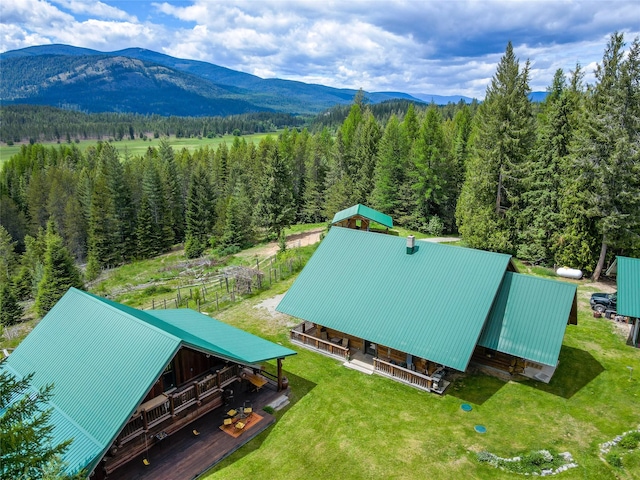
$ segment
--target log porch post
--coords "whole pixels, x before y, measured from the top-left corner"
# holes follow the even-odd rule
[[[277,361],[277,368],[278,386],[278,391],[282,391],[282,358],[278,358]]]

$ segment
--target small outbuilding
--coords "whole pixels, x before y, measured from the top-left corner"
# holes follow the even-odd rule
[[[332,221],[332,225],[347,228],[369,231],[371,222],[374,222],[385,227],[384,233],[388,232],[389,229],[393,228],[393,224],[392,217],[377,211],[364,205],[358,204],[336,213]]]

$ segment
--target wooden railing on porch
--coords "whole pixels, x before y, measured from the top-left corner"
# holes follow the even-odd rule
[[[320,351],[336,356],[344,358],[348,358],[349,352],[349,348],[333,343],[330,341],[321,339],[309,334],[302,332],[302,323],[289,331],[291,340],[308,346]]]
[[[220,394],[224,387],[238,378],[241,366],[234,364],[227,367],[194,382],[189,386],[173,393],[163,394],[165,401],[160,398],[152,404],[151,408],[144,408],[145,404],[141,405],[142,409],[136,412],[125,426],[116,441],[116,445],[121,445],[135,438],[144,432],[165,421],[174,417],[179,413],[200,402],[204,399],[216,393]]]
[[[378,358],[374,358],[373,361],[375,370],[414,386],[427,391],[433,391],[434,378],[382,360]]]

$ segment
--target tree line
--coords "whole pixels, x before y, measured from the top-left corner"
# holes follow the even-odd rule
[[[444,110],[433,105],[423,108],[409,104],[378,119],[360,91],[341,124],[334,129],[320,125],[316,131],[288,129],[276,136],[268,136],[256,145],[236,137],[231,145],[174,151],[167,139],[141,156],[120,155],[114,142],[102,142],[82,153],[73,143],[51,147],[24,145],[19,153],[6,162],[0,174],[0,222],[16,258],[4,276],[20,298],[36,295],[42,276],[47,235],[58,235],[75,262],[86,262],[85,278],[91,280],[104,268],[166,252],[176,243],[184,243],[186,256],[195,258],[211,247],[219,254],[230,253],[256,242],[265,231],[275,240],[289,224],[325,222],[340,210],[361,202],[392,216],[398,225],[435,234],[459,232],[469,246],[512,254],[524,260],[547,265],[560,264],[598,275],[606,261],[616,254],[636,255],[640,254],[640,82],[639,43],[637,38],[626,52],[622,34],[613,34],[595,74],[596,84],[585,86],[580,65],[567,75],[558,69],[545,101],[538,107],[529,100],[530,63],[520,64],[509,43],[481,105],[456,104],[445,119]]]
[[[166,136],[175,136],[179,138],[215,137],[235,133],[239,135],[257,133],[274,132],[285,127],[301,127],[307,119],[290,114],[266,112],[226,116],[202,117],[188,117],[134,114],[130,113],[90,113],[46,106],[24,105],[6,105],[0,107],[0,141],[10,144],[22,142],[64,142],[69,143],[79,140],[92,139],[117,140]]]

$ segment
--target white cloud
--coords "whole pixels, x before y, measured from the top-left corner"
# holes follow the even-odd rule
[[[179,57],[201,60],[265,77],[276,77],[340,87],[441,94],[460,94],[481,97],[509,40],[521,61],[531,59],[531,87],[541,91],[550,84],[557,67],[569,72],[579,61],[584,67],[589,82],[592,78],[592,65],[601,60],[608,36],[614,31],[624,31],[629,42],[640,30],[640,10],[632,0],[583,1],[479,0],[440,2],[385,0],[318,1],[314,0],[228,0],[224,1],[191,0],[161,2],[112,0],[91,3],[87,0],[15,0],[0,3],[0,25],[3,50],[45,43],[64,43],[105,50],[139,46]],[[149,20],[141,23],[132,12],[133,8]]]

